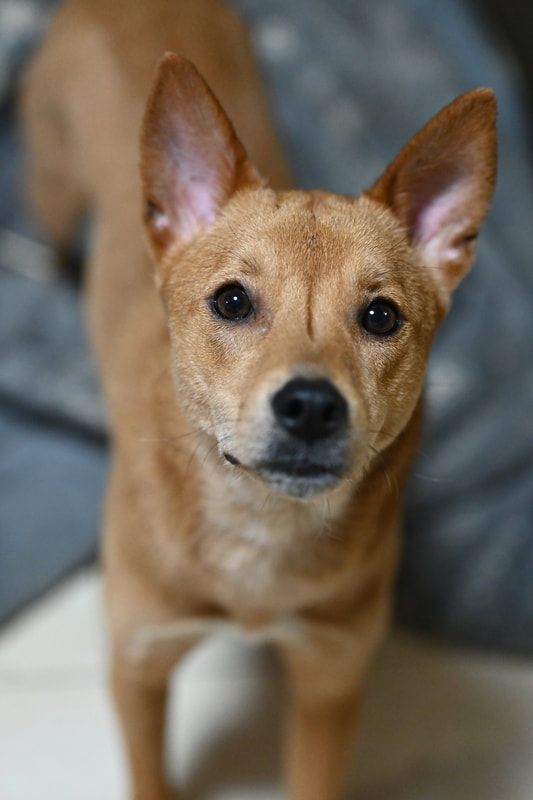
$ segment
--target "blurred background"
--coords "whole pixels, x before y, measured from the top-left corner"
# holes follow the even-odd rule
[[[533,77],[533,4],[521,0],[232,0],[248,21],[279,133],[299,186],[355,194],[369,186],[404,143],[445,103],[477,85],[493,86],[499,97],[500,171],[494,207],[482,234],[476,266],[457,293],[453,309],[437,340],[428,375],[426,435],[408,494],[403,564],[398,585],[398,621],[401,627],[377,667],[369,707],[370,733],[362,745],[366,758],[358,796],[370,800],[504,798],[530,800],[533,795],[533,770],[526,755],[533,745],[533,701],[523,700],[533,683],[528,657],[533,651],[533,215],[532,129]],[[103,692],[105,655],[98,618],[98,530],[107,459],[105,416],[83,329],[83,304],[79,294],[84,235],[62,265],[27,209],[23,190],[24,156],[16,119],[16,102],[24,81],[24,68],[54,12],[56,0],[0,0],[0,622],[0,705],[10,710],[9,724],[0,730],[0,797],[4,800],[116,798],[122,790],[115,736]],[[211,748],[210,770],[223,774],[236,751],[267,787],[261,797],[276,797],[269,785],[273,757],[277,677],[266,655],[236,654],[231,648],[206,655],[204,665],[185,674],[191,729],[178,747],[188,752],[189,784],[204,796],[232,798],[240,794],[210,794],[209,771],[195,766],[194,743],[203,736],[195,702],[217,708],[216,672],[231,702],[235,676],[256,701],[248,700],[248,724],[268,710],[268,722],[255,732],[253,753],[246,750],[246,728],[223,749]],[[66,741],[70,747],[79,746],[69,768],[52,770],[55,782],[45,791],[36,779]],[[57,745],[38,759],[35,776],[16,769],[44,738]],[[76,786],[81,771],[99,775],[99,788]],[[234,694],[235,713],[242,716],[243,697]],[[375,760],[385,746],[389,757],[385,767]],[[231,706],[219,706],[221,719]]]

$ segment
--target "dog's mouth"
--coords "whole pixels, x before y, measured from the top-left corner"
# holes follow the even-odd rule
[[[316,479],[321,480],[329,476],[338,478],[342,477],[343,471],[339,466],[337,468],[314,463],[307,461],[300,462],[296,461],[266,461],[257,465],[257,469],[262,472],[269,474],[277,474],[288,477]]]
[[[309,497],[331,489],[341,481],[347,471],[344,463],[328,464],[315,462],[307,459],[285,459],[266,460],[256,463],[252,468],[255,473],[284,493],[296,497]],[[235,457],[228,453],[224,453],[225,459],[234,466],[244,466]]]

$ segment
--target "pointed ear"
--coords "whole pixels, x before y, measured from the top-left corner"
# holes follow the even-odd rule
[[[159,63],[156,78],[149,97],[141,131],[141,172],[144,200],[144,220],[150,244],[158,258],[176,241],[186,241],[198,231],[212,224],[223,205],[237,189],[247,186],[260,186],[261,182],[257,173],[248,160],[244,149],[237,137],[231,123],[217,100],[194,66],[184,58],[168,52]]]
[[[458,98],[433,118],[408,144],[366,195],[389,207],[405,227],[412,245],[420,252],[423,262],[434,271],[443,298],[447,301],[450,293],[469,270],[474,257],[477,234],[489,208],[495,182],[497,152],[496,129],[496,102],[494,93],[490,89],[479,88]]]

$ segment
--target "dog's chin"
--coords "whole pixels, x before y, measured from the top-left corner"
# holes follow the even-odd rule
[[[284,495],[300,499],[309,499],[334,489],[342,482],[344,475],[344,469],[327,469],[316,466],[296,466],[292,467],[273,464],[261,464],[257,469],[257,474],[277,492]]]

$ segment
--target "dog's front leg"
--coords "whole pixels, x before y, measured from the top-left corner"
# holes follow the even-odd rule
[[[361,690],[369,662],[382,636],[383,622],[376,614],[373,624],[363,631],[355,624],[329,624],[325,622],[302,621],[298,636],[292,641],[281,642],[281,654],[287,670],[290,702],[289,706],[285,753],[285,766],[289,800],[340,800],[343,795],[358,722]]]
[[[342,797],[358,715],[358,693],[355,689],[342,697],[307,700],[301,693],[294,697],[289,714],[287,737],[286,766],[286,777],[289,800],[338,800]]]
[[[169,788],[165,779],[164,750],[166,707],[169,679],[185,654],[198,643],[202,628],[186,622],[183,626],[164,605],[157,604],[157,596],[153,594],[149,600],[144,592],[143,585],[130,574],[127,581],[122,571],[119,581],[115,572],[113,586],[108,592],[111,615],[111,648],[112,654],[111,685],[114,702],[122,731],[132,788],[132,800],[170,800],[176,796]]]
[[[143,677],[124,668],[116,658],[112,671],[112,689],[125,741],[133,789],[133,800],[170,800],[173,796],[166,783],[164,775],[163,753],[164,749],[165,713],[167,694],[167,676],[162,674],[149,681]]]

